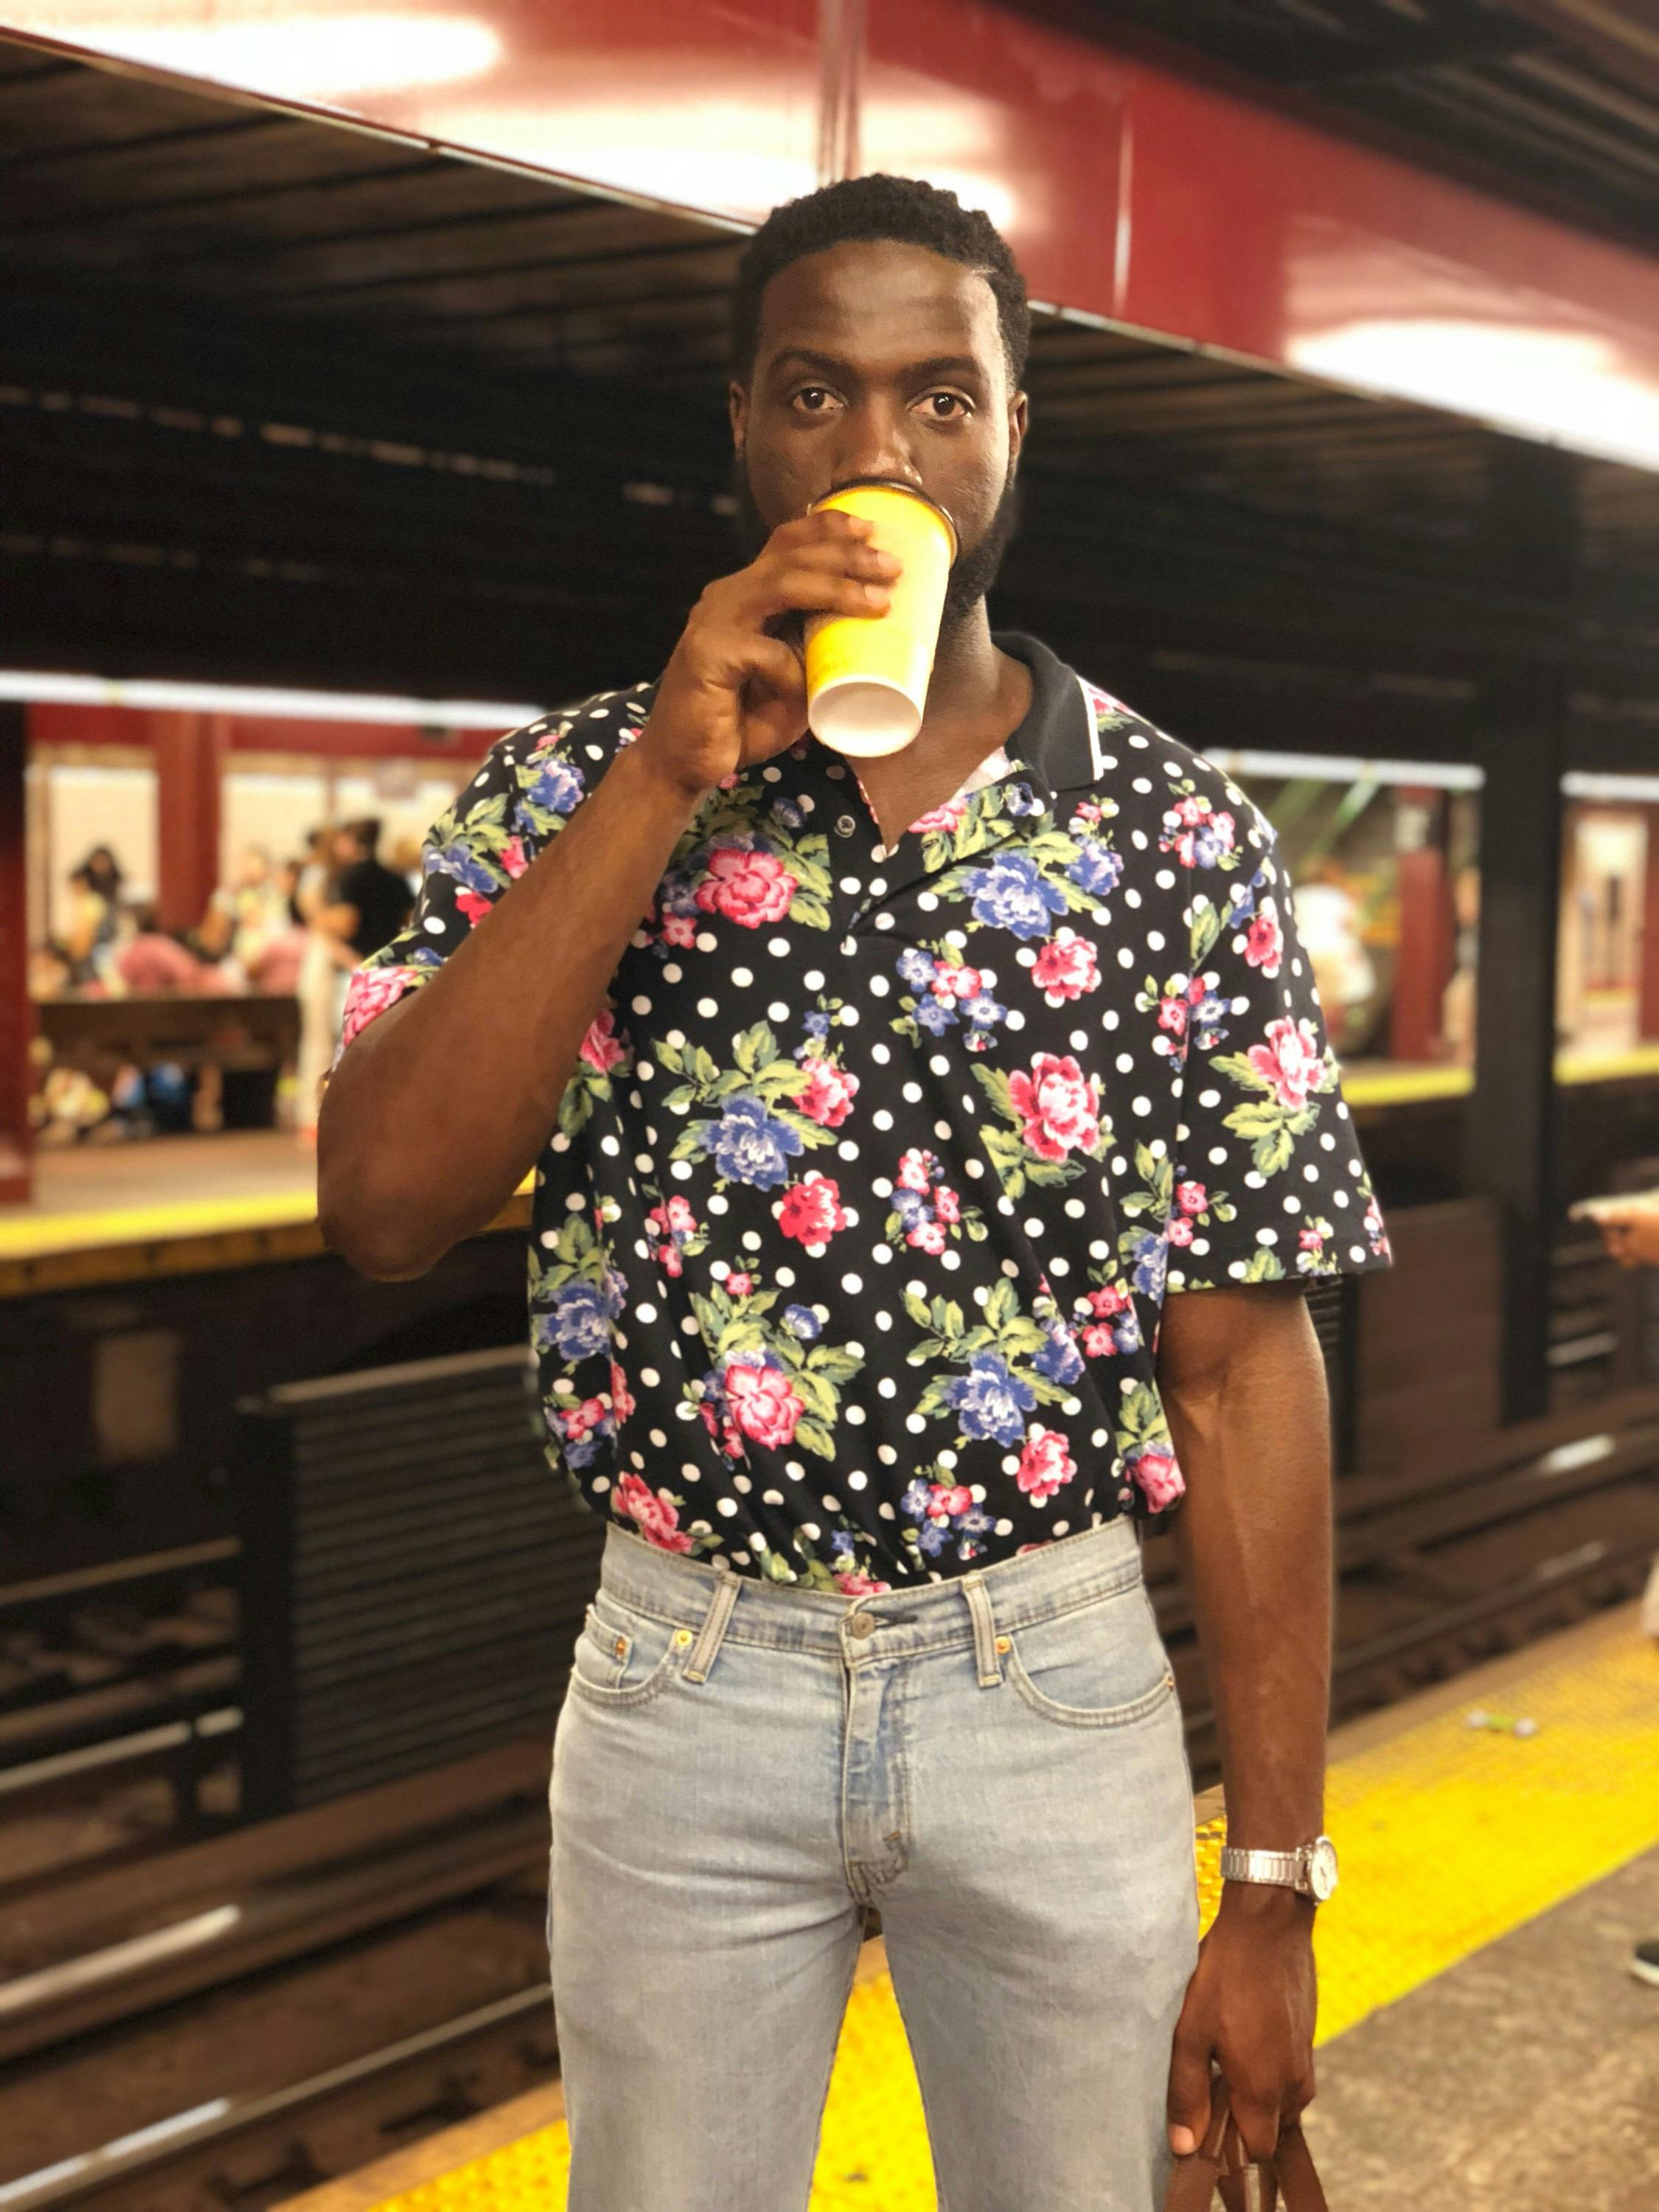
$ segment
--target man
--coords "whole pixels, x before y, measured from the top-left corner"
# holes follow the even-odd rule
[[[411,1276],[487,1221],[538,1162],[531,1306],[551,1450],[608,1521],[604,1568],[554,1741],[550,1946],[572,2148],[571,2212],[779,2212],[806,2203],[823,2094],[866,1908],[876,1905],[922,2087],[941,2201],[963,2212],[1147,2212],[1206,2121],[1215,2057],[1259,2154],[1312,2094],[1312,1904],[1288,1886],[1232,1881],[1196,1967],[1189,1778],[1172,1680],[1139,1577],[1138,1532],[1176,1504],[1220,1721],[1235,1845],[1297,1853],[1319,1838],[1329,1630],[1328,1468],[1322,1369],[1297,1282],[1387,1257],[1265,824],[1222,775],[1086,683],[1030,637],[991,635],[983,601],[1010,531],[1030,314],[1017,266],[989,222],[922,183],[866,176],[776,210],[748,246],[738,281],[730,421],[758,555],[704,591],[659,683],[600,695],[502,740],[432,841],[412,927],[360,975],[322,1125],[322,1214],[330,1241],[372,1274]],[[807,734],[799,623],[814,611],[879,617],[894,571],[859,521],[812,502],[869,477],[911,483],[949,509],[961,536],[922,730],[905,751],[850,766]]]
[[[323,925],[362,961],[384,950],[409,919],[412,901],[407,880],[379,861],[378,848],[381,826],[378,819],[367,818],[343,825],[336,840],[335,856],[340,872]]]

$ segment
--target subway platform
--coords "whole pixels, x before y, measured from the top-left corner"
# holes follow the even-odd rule
[[[1627,1972],[1632,1942],[1659,1929],[1659,1647],[1642,1635],[1637,1607],[1625,1606],[1341,1730],[1332,1739],[1327,1824],[1342,1854],[1343,1885],[1318,1919],[1320,2092],[1306,2126],[1334,2212],[1649,2212],[1659,2197],[1659,1994]],[[810,2212],[932,2212],[936,2202],[919,2094],[878,1937],[867,1944],[843,2026],[824,2117]],[[565,2199],[568,2145],[556,2083],[441,2131],[351,2176],[288,2200],[283,2212],[558,2212]],[[1222,1821],[1200,1800],[1196,1870],[1206,1917],[1215,1905]]]

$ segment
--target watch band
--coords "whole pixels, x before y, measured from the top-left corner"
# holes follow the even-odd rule
[[[1221,1851],[1219,1869],[1223,1880],[1280,1886],[1299,1890],[1307,1888],[1305,1851],[1279,1852],[1224,1846]]]

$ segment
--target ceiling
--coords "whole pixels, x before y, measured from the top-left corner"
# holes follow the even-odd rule
[[[733,561],[723,403],[727,289],[741,242],[728,233],[349,130],[0,44],[0,459],[9,481],[0,524],[9,663],[520,697],[565,696],[659,665],[701,582]],[[1515,444],[1451,418],[1094,328],[1048,320],[1035,336],[1024,524],[993,611],[1045,635],[1096,675],[1198,739],[1456,753],[1483,668],[1573,651],[1582,748],[1613,763],[1659,752],[1659,476],[1563,458],[1559,468],[1583,536],[1577,617],[1492,542],[1493,488],[1515,468]]]
[[[1164,50],[1207,60],[1391,141],[1411,157],[1641,244],[1659,243],[1659,12],[1650,0],[1085,0],[1089,13],[1156,38]]]

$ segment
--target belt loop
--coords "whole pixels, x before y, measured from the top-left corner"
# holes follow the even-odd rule
[[[733,1571],[725,1570],[717,1582],[700,1636],[684,1671],[684,1679],[695,1682],[704,1682],[717,1655],[740,1590],[740,1579]]]
[[[973,1623],[978,1678],[981,1687],[998,1686],[1003,1679],[997,1656],[995,1629],[991,1605],[981,1571],[971,1570],[962,1579]]]

